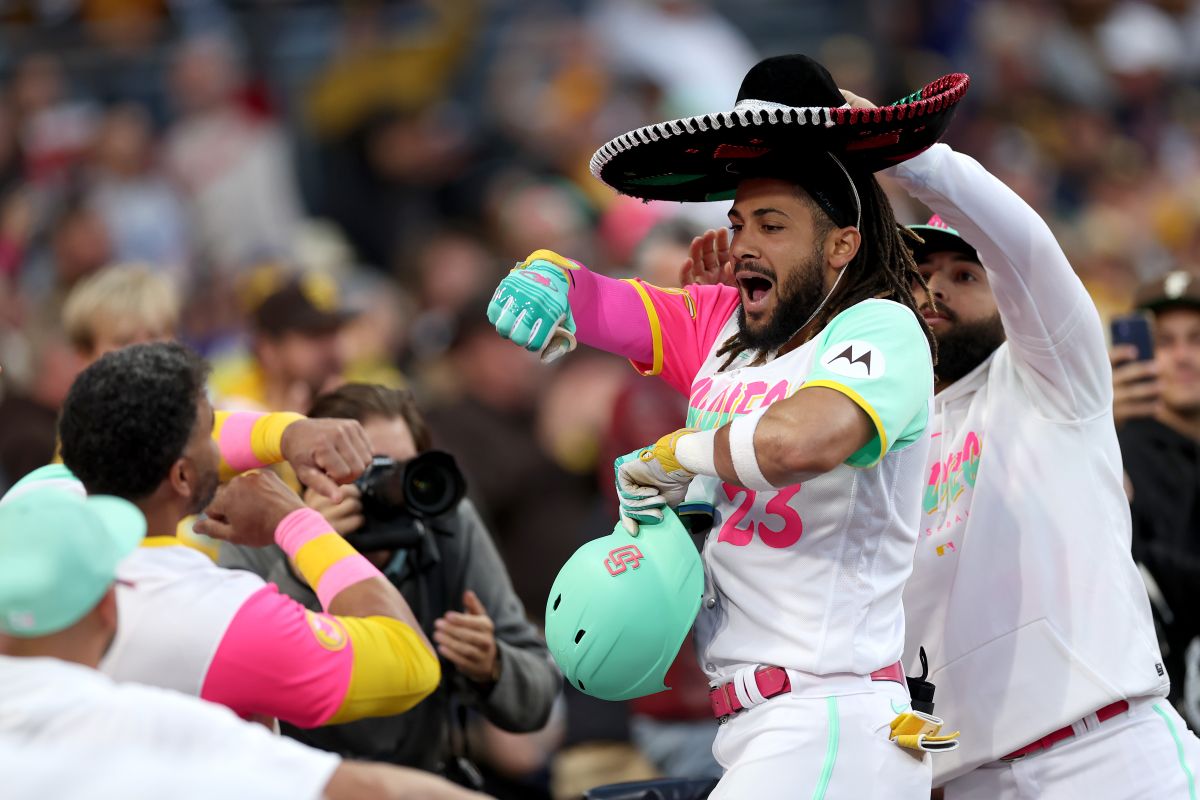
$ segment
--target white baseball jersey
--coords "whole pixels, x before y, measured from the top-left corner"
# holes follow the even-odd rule
[[[927,339],[912,310],[888,300],[866,300],[840,313],[824,330],[800,348],[753,367],[748,354],[723,371],[718,349],[737,329],[738,292],[730,287],[691,287],[684,293],[635,284],[647,301],[656,348],[652,364],[641,365],[690,395],[688,425],[709,430],[809,387],[826,387],[848,396],[872,418],[877,436],[842,465],[805,483],[766,493],[714,481],[715,523],[704,548],[707,588],[696,630],[703,669],[713,682],[730,678],[741,666],[773,664],[815,675],[846,673],[865,675],[899,660],[904,628],[900,593],[911,570],[920,506],[922,469],[928,448],[927,426],[932,392],[932,368]]]
[[[1098,312],[1046,225],[1022,200],[970,158],[940,144],[891,171],[907,190],[937,213],[975,247],[989,277],[1008,339],[983,364],[936,396],[921,531],[914,572],[905,591],[907,638],[904,663],[914,669],[920,645],[928,652],[938,715],[962,732],[960,748],[934,758],[935,786],[997,759],[1120,699],[1165,695],[1168,684],[1157,645],[1145,589],[1130,555],[1131,527],[1112,412],[1111,372]]]
[[[127,748],[126,752],[139,752],[146,763],[172,762],[185,768],[181,778],[188,777],[189,761],[209,763],[215,772],[208,786],[229,788],[236,776],[245,775],[250,779],[241,793],[226,796],[274,798],[318,798],[340,763],[339,757],[272,734],[264,726],[242,721],[225,708],[169,690],[132,683],[118,684],[96,670],[52,658],[17,658],[0,656],[0,679],[6,690],[0,694],[0,734],[33,746],[77,748],[103,752],[109,748]],[[102,791],[71,794],[80,765],[70,761],[59,764],[60,776],[44,772],[18,776],[16,786],[36,783],[49,791],[41,797],[103,797]],[[129,775],[121,797],[147,797],[140,775]],[[100,774],[97,786],[118,784],[114,775]],[[12,780],[6,779],[4,797],[11,797]],[[176,796],[174,791],[158,796]]]
[[[118,564],[117,576],[128,585],[118,585],[118,609],[121,621],[115,641],[101,663],[101,670],[115,680],[154,685],[201,697],[213,660],[234,619],[248,599],[265,587],[261,578],[248,572],[221,569],[203,554],[166,537],[151,537],[147,542],[166,546],[141,546]]]

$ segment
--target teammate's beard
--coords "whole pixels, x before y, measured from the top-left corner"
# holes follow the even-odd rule
[[[199,514],[213,501],[220,481],[217,469],[205,470],[199,477],[197,491],[192,495],[189,511],[189,516]]]
[[[943,385],[951,384],[968,374],[986,359],[1007,339],[999,313],[985,319],[971,322],[960,322],[957,314],[943,304],[937,310],[952,323],[947,330],[941,331],[934,329],[938,347],[938,362],[935,369],[937,380]],[[922,306],[923,311],[929,306]]]
[[[742,338],[749,348],[766,352],[775,350],[783,346],[797,333],[799,328],[813,313],[823,298],[825,289],[822,275],[823,253],[817,249],[793,269],[784,283],[779,283],[775,272],[755,262],[743,262],[737,265],[739,269],[745,269],[762,274],[774,281],[777,300],[775,309],[765,326],[757,330],[752,330],[747,327],[744,308],[739,306],[737,319]]]

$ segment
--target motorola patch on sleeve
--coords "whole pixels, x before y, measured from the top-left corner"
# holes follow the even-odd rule
[[[859,340],[838,342],[827,349],[821,359],[820,364],[829,371],[846,377],[858,379],[877,379],[885,373],[885,359],[881,350],[868,342]]]

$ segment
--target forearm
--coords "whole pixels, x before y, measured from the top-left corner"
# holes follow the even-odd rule
[[[612,279],[593,272],[582,266],[571,271],[568,277],[570,281],[569,299],[572,315],[576,323],[578,340],[587,345],[610,352],[640,363],[650,363],[654,358],[654,333],[651,326],[649,300],[634,282]]]
[[[227,480],[242,472],[271,465],[283,461],[282,446],[283,434],[287,427],[297,420],[304,419],[302,415],[284,412],[269,413],[216,411],[214,415],[213,439],[217,443],[221,457],[220,471],[222,481]]]
[[[718,429],[686,435],[680,438],[676,451],[680,465],[690,472],[718,477],[727,482],[759,491],[765,491],[798,484],[835,469],[870,440],[875,432],[870,418],[838,392],[824,387],[810,387],[765,409],[745,415]]]
[[[452,797],[464,800],[484,796],[465,790],[451,789],[441,778],[415,769],[387,764],[362,762],[343,761],[324,788],[322,796],[332,800],[357,800],[368,797],[380,800],[448,800]]]
[[[552,710],[554,701],[561,687],[561,676],[550,660],[548,653],[540,643],[530,643],[528,649],[497,638],[502,666],[500,678],[486,693],[480,693],[478,706],[488,720],[502,729],[513,733],[524,733],[538,730],[545,726]]]
[[[933,210],[975,248],[986,271],[1009,335],[1051,342],[1076,322],[1078,309],[1092,306],[1089,296],[1045,221],[1016,193],[969,156],[957,152],[940,143],[923,154],[889,171],[907,192]]]
[[[429,651],[433,650],[410,607],[400,593],[385,576],[338,534],[319,513],[311,509],[301,509],[291,513],[280,523],[275,535],[276,541],[300,574],[317,595],[322,606],[327,612],[346,617],[364,617],[379,616],[392,618],[412,628]]]

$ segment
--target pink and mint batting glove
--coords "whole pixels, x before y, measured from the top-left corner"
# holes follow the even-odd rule
[[[576,348],[575,325],[567,298],[570,285],[569,272],[580,267],[577,263],[548,250],[537,250],[512,270],[500,283],[488,307],[488,319],[502,336],[535,353],[545,362],[550,362]]]

